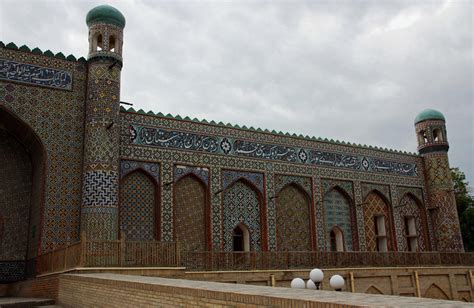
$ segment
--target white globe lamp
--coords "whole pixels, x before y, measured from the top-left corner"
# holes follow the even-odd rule
[[[319,290],[321,282],[322,282],[324,278],[324,274],[322,270],[317,268],[314,269],[310,271],[310,278],[314,283],[317,289]]]
[[[317,289],[315,283],[310,279],[308,280],[307,280],[306,284],[306,288],[309,289],[315,290]]]
[[[332,288],[333,288],[337,291],[341,291],[343,286],[345,285],[345,282],[343,277],[339,275],[333,275],[330,279],[329,283]]]
[[[291,288],[298,289],[305,289],[306,284],[305,283],[303,279],[299,278],[294,278],[291,282]]]

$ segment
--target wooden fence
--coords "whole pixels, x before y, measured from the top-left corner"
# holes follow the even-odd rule
[[[38,257],[36,261],[36,274],[43,274],[63,271],[79,267],[131,267],[135,266],[176,267],[182,266],[192,271],[201,270],[241,270],[274,269],[292,269],[318,267],[369,267],[420,266],[474,266],[474,253],[406,252],[316,252],[310,251],[296,252],[292,251],[272,252],[222,252],[218,251],[190,252],[180,252],[180,247],[177,242],[163,242],[153,241],[145,242],[118,240],[114,241],[108,241],[88,240],[83,236],[80,242],[74,243],[66,247],[49,252]]]
[[[313,252],[309,251],[299,252],[290,251],[276,252],[188,252],[182,254],[183,264],[188,270],[202,270],[206,271],[221,270],[293,269],[319,267],[325,268],[344,267],[383,267],[436,266],[451,266],[455,265],[464,266],[474,266],[474,253],[406,252]]]

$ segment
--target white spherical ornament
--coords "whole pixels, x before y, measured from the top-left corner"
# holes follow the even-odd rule
[[[316,288],[316,286],[314,282],[310,279],[309,279],[306,284],[306,288],[308,289],[312,289],[315,290]]]
[[[324,277],[324,274],[322,270],[316,268],[312,270],[311,269],[310,275],[310,279],[314,282],[322,282]]]
[[[342,276],[338,275],[333,275],[330,279],[329,283],[332,288],[337,289],[342,289],[342,288],[345,284],[344,278]]]
[[[305,283],[303,279],[299,278],[294,278],[291,282],[291,288],[300,289],[304,289],[305,287]]]

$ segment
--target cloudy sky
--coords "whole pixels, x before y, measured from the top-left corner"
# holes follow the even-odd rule
[[[88,47],[85,17],[88,11],[96,5],[107,3],[119,9],[126,17],[124,44],[121,100],[135,104],[134,108],[243,125],[417,152],[413,121],[418,112],[426,108],[436,108],[446,115],[451,165],[461,167],[474,187],[474,164],[472,159],[474,151],[473,52],[473,24],[474,6],[472,1],[258,1],[111,1],[66,1],[0,0],[0,40],[77,56],[86,56]]]

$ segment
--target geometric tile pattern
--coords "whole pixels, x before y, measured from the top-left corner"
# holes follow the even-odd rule
[[[98,170],[96,171],[86,171],[84,178],[84,185],[83,206],[88,207],[92,206],[95,207],[102,206],[102,207],[106,206],[114,207],[118,206],[118,202],[117,195],[115,192],[117,187],[115,183],[117,182],[118,178],[118,173],[111,171],[104,171]]]
[[[156,163],[153,163],[137,161],[122,160],[120,166],[120,179],[122,179],[128,174],[137,170],[142,170],[144,171],[153,178],[158,184],[160,181],[160,165]]]
[[[312,187],[311,178],[306,177],[290,176],[282,175],[279,175],[275,176],[275,190],[278,192],[287,185],[292,184],[292,183],[300,187],[305,191],[308,196],[312,196]]]
[[[390,252],[393,248],[391,234],[391,220],[388,205],[384,200],[379,194],[378,192],[373,191],[368,194],[364,202],[365,203],[363,206],[364,209],[366,248],[367,251],[376,251],[377,243],[377,234],[375,229],[374,216],[384,216],[385,226],[385,231],[387,239],[387,247]]]
[[[277,251],[312,251],[311,239],[310,208],[309,198],[300,186],[296,186],[296,184],[290,184],[281,190],[278,194],[278,199],[276,203],[276,224],[277,246]]]
[[[29,64],[44,68],[70,72],[73,80],[71,91],[50,88],[43,86],[33,86],[15,81],[0,80],[0,106],[12,113],[28,126],[40,139],[45,151],[45,167],[44,190],[37,194],[38,204],[43,204],[42,208],[38,208],[38,220],[35,230],[36,237],[42,237],[31,244],[31,254],[36,255],[37,245],[41,243],[40,251],[46,252],[61,246],[68,242],[79,240],[80,226],[81,189],[83,166],[83,146],[86,87],[86,66],[84,62],[63,60],[56,58],[25,52],[0,48],[0,58],[20,63]]]
[[[175,240],[179,242],[183,251],[206,251],[206,213],[205,209],[206,203],[206,192],[203,184],[192,175],[182,177],[174,184],[174,192],[175,228]]]
[[[409,216],[415,218],[415,223],[416,233],[418,236],[418,249],[421,251],[426,251],[426,223],[425,214],[421,205],[418,200],[414,199],[416,198],[410,194],[405,194],[401,199],[399,205],[395,209],[394,217],[399,217],[399,221],[403,224],[403,234],[406,235],[405,217]],[[398,243],[400,251],[408,251],[408,244],[405,236],[402,239],[401,243]]]
[[[197,177],[201,179],[205,185],[208,185],[209,179],[209,169],[207,168],[195,167],[179,165],[175,165],[174,172],[174,181],[176,182],[178,181],[185,176],[189,174],[193,174]]]
[[[158,209],[156,205],[156,190],[155,183],[142,171],[134,171],[122,179],[120,187],[120,229],[124,234],[126,240],[137,241],[150,241],[155,240],[156,228],[156,220]]]
[[[224,170],[222,173],[222,179],[223,185],[222,189],[226,189],[233,183],[239,179],[243,178],[247,180],[253,184],[262,194],[264,190],[263,186],[264,186],[263,174],[259,173],[243,172],[231,170]]]
[[[344,247],[346,251],[353,251],[352,240],[352,235],[351,212],[349,200],[340,192],[336,189],[331,189],[324,197],[324,202],[325,216],[327,239],[330,239],[329,234],[334,227],[338,227],[342,231],[343,235],[344,243]],[[330,252],[330,241],[326,239],[326,250]]]
[[[233,230],[239,223],[243,223],[248,228],[250,235],[250,250],[254,250],[258,251],[261,249],[260,204],[259,197],[256,191],[245,182],[238,180],[223,192],[223,203],[224,247],[224,251],[233,251]]]
[[[161,177],[163,185],[161,191],[161,241],[174,241],[173,220],[174,207],[173,200],[173,192],[172,194],[173,185],[165,185],[169,183],[173,183],[173,162],[163,162],[161,165]]]

